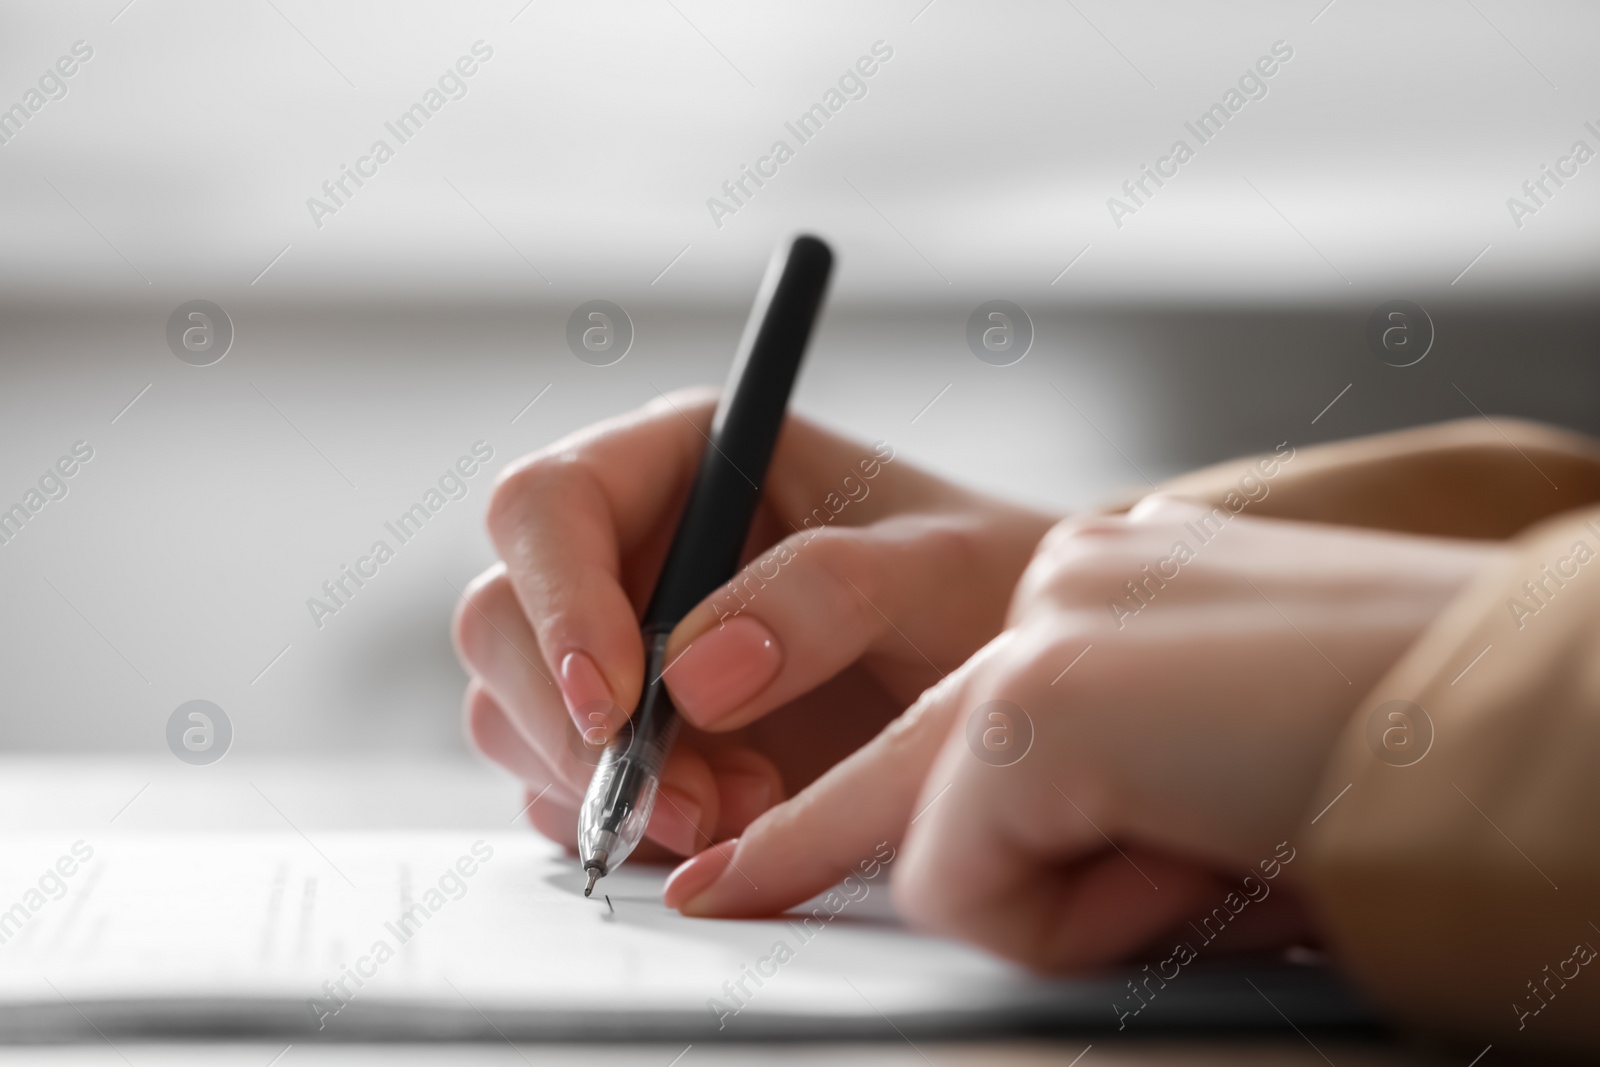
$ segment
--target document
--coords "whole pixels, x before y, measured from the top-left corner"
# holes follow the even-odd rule
[[[338,1039],[507,1037],[530,1039],[856,1037],[1118,1027],[1117,1003],[1128,1001],[1131,975],[1109,974],[1088,980],[1046,981],[964,945],[913,933],[894,921],[886,899],[892,858],[775,921],[685,919],[659,903],[664,870],[630,863],[584,898],[578,865],[555,845],[526,834],[442,833],[160,834],[94,838],[67,833],[0,838],[0,1026],[15,1039],[93,1039],[95,1035],[271,1034]],[[1364,1010],[1314,969],[1289,967],[1284,974],[1256,976],[1273,1009],[1238,975],[1195,972],[1168,985],[1136,1022],[1156,1026],[1162,1003],[1167,1023],[1282,1024],[1279,1009],[1303,1026],[1362,1021]]]

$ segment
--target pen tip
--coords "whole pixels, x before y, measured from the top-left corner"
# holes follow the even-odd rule
[[[594,888],[601,874],[600,870],[594,867],[586,868],[588,879],[587,884],[584,890],[584,895],[586,898],[591,896]]]

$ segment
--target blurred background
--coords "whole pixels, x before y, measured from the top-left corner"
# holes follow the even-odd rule
[[[1454,418],[1528,417],[1600,432],[1594,293],[1600,265],[1600,79],[1591,54],[1600,20],[1594,5],[1503,0],[1051,3],[905,0],[757,6],[712,0],[389,2],[80,0],[0,9],[0,453],[0,508],[23,507],[0,548],[0,744],[11,750],[165,752],[168,716],[186,700],[209,699],[228,712],[237,753],[464,753],[447,623],[460,590],[493,559],[481,518],[495,470],[573,430],[688,383],[721,382],[771,248],[796,228],[828,238],[840,267],[794,403],[799,411],[970,485],[1065,512],[1230,455]],[[622,308],[633,337],[622,359],[581,358],[568,343],[568,318],[594,299]],[[477,443],[494,457],[404,545],[387,529]],[[1015,362],[969,346],[968,319],[993,299],[1022,308],[1031,342]],[[396,552],[334,615],[316,619],[306,603],[383,538]],[[1410,301],[1402,351],[1369,342],[1369,322],[1392,301]],[[60,482],[40,480],[81,441],[93,456]],[[194,300],[222,309],[182,347]],[[789,127],[816,104],[829,116],[802,141]],[[1219,103],[1228,117],[1220,132],[1190,129]],[[1160,164],[1183,139],[1193,158]]]

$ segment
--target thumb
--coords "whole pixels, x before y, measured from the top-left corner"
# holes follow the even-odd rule
[[[914,676],[941,673],[960,663],[960,654],[940,663],[954,642],[987,622],[997,630],[1002,619],[974,620],[972,605],[987,600],[978,586],[990,580],[971,564],[972,536],[958,516],[902,516],[865,527],[830,527],[798,531],[753,561],[681,620],[669,640],[664,678],[678,709],[697,727],[721,732],[743,726],[818,686],[869,652],[879,651],[905,659]]]

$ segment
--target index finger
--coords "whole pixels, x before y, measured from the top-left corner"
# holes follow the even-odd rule
[[[580,431],[516,463],[501,474],[489,506],[487,524],[519,602],[537,636],[538,643],[574,716],[602,701],[624,710],[634,707],[642,688],[644,661],[635,599],[642,599],[664,555],[672,528],[669,518],[680,505],[698,463],[716,399],[714,389],[682,391],[650,403],[635,412]]]
[[[666,904],[692,916],[751,917],[776,914],[833,886],[873,856],[884,862],[883,845],[898,846],[916,815],[913,809],[948,732],[967,680],[993,643],[921,695],[917,702],[870,741],[789,800],[769,810],[751,824],[739,838],[703,852],[675,870],[663,891]]]

